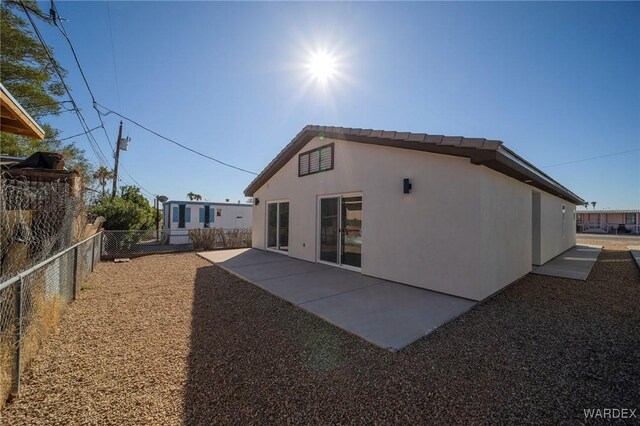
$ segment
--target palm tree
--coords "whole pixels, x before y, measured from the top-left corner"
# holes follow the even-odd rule
[[[591,203],[593,207],[594,210],[595,208],[597,203],[596,201],[592,201]]]
[[[194,200],[198,201],[202,200],[202,196],[199,194],[191,192],[190,191],[187,195],[188,199],[190,200]]]
[[[105,188],[108,180],[113,179],[114,175],[113,172],[104,166],[100,166],[93,175],[99,182],[102,188],[102,193],[104,197],[106,192]]]

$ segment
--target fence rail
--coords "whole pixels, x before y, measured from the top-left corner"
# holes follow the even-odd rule
[[[584,233],[594,232],[599,233],[605,233],[617,235],[622,234],[640,234],[640,225],[636,224],[629,224],[611,223],[603,221],[586,221],[577,223],[577,232]]]
[[[137,257],[151,254],[168,253],[197,250],[207,250],[251,247],[251,229],[242,228],[238,229],[204,228],[203,229],[151,230],[107,230],[103,231],[104,236],[102,245],[101,258],[106,260]]]
[[[70,247],[5,281],[0,284],[0,407],[10,394],[18,394],[20,387],[20,376],[26,366],[35,355],[46,336],[55,329],[59,318],[71,301],[75,299],[82,284],[100,260],[100,254],[102,243],[102,233],[99,233]]]

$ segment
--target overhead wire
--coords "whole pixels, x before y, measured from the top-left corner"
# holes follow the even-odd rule
[[[634,152],[640,151],[640,148],[623,151],[612,153],[602,155],[593,157],[570,161],[552,164],[550,165],[540,167],[542,168],[548,168],[565,165],[578,163],[603,158],[615,156],[629,153]]]
[[[54,24],[59,30],[64,37],[68,44],[80,73],[92,100],[92,105],[97,114],[101,124],[99,127],[103,130],[114,156],[116,155],[115,148],[107,132],[101,113],[97,107],[97,102],[94,94],[89,84],[74,47],[65,29],[54,1],[51,0],[51,9],[54,14],[51,18]],[[131,175],[122,164],[119,165],[134,183],[143,191],[150,195],[155,197],[156,195],[146,189],[135,179]],[[120,141],[116,141],[118,147]]]
[[[155,194],[151,192],[146,189],[134,178],[131,175],[123,165],[121,162],[120,165],[119,165],[128,177],[144,192],[153,197],[157,197],[157,194]]]
[[[108,168],[106,158],[99,145],[93,137],[85,120],[73,97],[55,60],[52,55],[30,13],[31,8],[27,7],[21,0],[19,4],[20,4],[32,27],[37,38],[42,46],[44,51],[52,65],[54,70],[61,82],[72,104],[74,110],[83,130],[85,130],[89,144],[99,162],[104,166]]]
[[[97,126],[93,128],[88,130],[89,131],[84,132],[74,135],[59,139],[57,140],[60,141],[64,141],[70,139],[87,134],[89,132],[95,131],[96,130],[100,128],[100,126]]]
[[[65,140],[82,135],[86,135],[91,147],[99,162],[103,166],[110,170],[108,162],[97,141],[91,133],[101,127],[115,156],[115,150],[107,132],[100,111],[97,109],[94,95],[84,73],[72,44],[64,29],[63,25],[53,1],[51,3],[55,15],[48,18],[61,32],[67,41],[71,49],[75,60],[83,79],[92,99],[93,105],[100,121],[101,125],[90,130],[74,99],[58,67],[57,63],[50,52],[40,32],[32,18],[29,12],[34,10],[26,5],[21,0],[20,3],[15,3],[21,5],[33,28],[36,35],[43,47],[53,67],[70,99],[70,101],[63,101],[72,103],[73,109],[78,117],[82,127],[85,132],[62,139],[60,140]],[[121,166],[130,179],[146,193],[155,196],[155,195],[139,184],[123,166]],[[38,17],[46,18],[39,14]]]
[[[50,18],[54,25],[61,33],[69,45],[71,51],[82,78],[91,97],[92,101],[92,106],[96,111],[105,135],[113,153],[115,156],[115,149],[111,141],[101,116],[96,106],[96,99],[92,90],[89,84],[74,47],[64,28],[64,26],[57,10],[57,8],[53,0],[51,2],[51,10],[56,14]]]
[[[124,115],[113,110],[97,102],[98,106],[106,110],[107,114],[98,110],[102,115],[106,116],[112,114],[116,115],[121,118],[153,134],[186,150],[208,159],[227,167],[253,175],[257,175],[258,173],[227,163],[208,155],[187,146],[161,134]]]

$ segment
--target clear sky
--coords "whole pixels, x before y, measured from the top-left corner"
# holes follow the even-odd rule
[[[307,124],[383,129],[498,139],[585,199],[597,201],[597,208],[640,208],[640,3],[234,3],[186,2],[59,2],[57,7],[98,101],[169,137],[223,161],[258,172]],[[133,138],[128,151],[121,154],[122,163],[135,179],[150,192],[184,200],[189,191],[197,192],[208,200],[244,200],[243,191],[254,176],[222,166],[177,147],[125,121],[125,134]],[[91,128],[99,123],[88,94],[61,33],[44,23],[38,23],[44,36],[69,74],[67,80]],[[324,84],[312,79],[306,66],[311,52],[326,51],[335,60],[336,74]],[[68,136],[81,132],[77,119],[70,112],[49,120]],[[546,168],[550,165],[631,150],[626,154]],[[111,115],[105,119],[113,141],[117,133],[118,118]],[[85,137],[78,137],[75,141],[95,161]],[[104,134],[94,132],[105,154],[109,150]],[[43,10],[48,11],[48,2],[40,3]]]

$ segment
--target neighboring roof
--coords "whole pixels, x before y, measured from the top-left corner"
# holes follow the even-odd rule
[[[366,129],[333,127],[308,125],[285,147],[250,184],[245,190],[245,196],[252,196],[263,185],[303,147],[315,137],[370,144],[429,152],[468,158],[472,164],[485,166],[576,204],[584,204],[584,200],[503,145],[502,141],[454,136],[432,135],[421,133],[400,132]]]
[[[61,154],[52,152],[37,152],[20,161],[11,163],[6,167],[11,168],[29,168],[34,169],[57,170],[55,171],[65,170],[64,165],[65,164],[63,156]]]
[[[251,207],[253,204],[239,203],[214,202],[206,201],[202,201],[180,200],[168,200],[162,204],[194,204],[209,205],[230,206]]]
[[[13,134],[26,136],[37,139],[44,139],[44,131],[24,109],[0,82],[0,131]]]
[[[612,209],[590,210],[584,209],[586,210],[576,210],[576,213],[580,214],[581,213],[593,213],[597,214],[610,213],[616,214],[623,213],[640,213],[640,209],[632,209],[624,210],[626,209],[618,210]]]
[[[0,166],[15,164],[16,164],[24,160],[27,157],[20,157],[1,154],[0,155]]]

